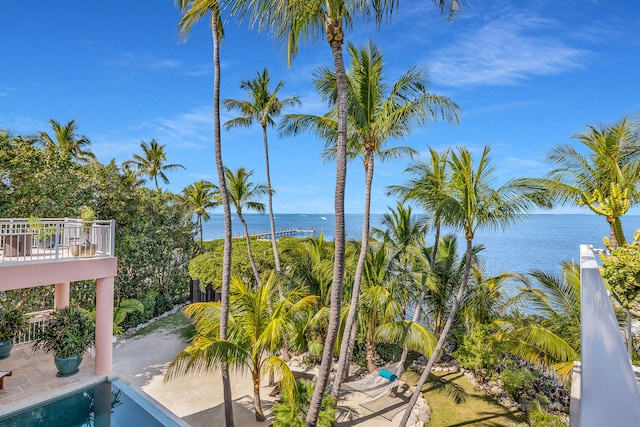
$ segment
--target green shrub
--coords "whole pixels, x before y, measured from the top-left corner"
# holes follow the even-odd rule
[[[154,317],[155,304],[156,298],[152,295],[146,295],[138,300],[142,303],[144,308],[143,312],[136,311],[127,315],[125,319],[121,325],[124,331],[126,330],[148,321]]]
[[[173,298],[170,296],[165,294],[161,294],[156,296],[155,301],[154,312],[154,316],[158,316],[172,309],[173,305]]]
[[[534,427],[566,427],[568,424],[565,419],[559,416],[549,414],[541,407],[539,402],[536,401],[530,406],[527,412],[528,416],[528,422],[529,426]]]
[[[309,409],[314,390],[314,385],[310,380],[296,380],[295,395],[293,402],[287,393],[282,393],[280,402],[274,404],[273,409],[274,418],[273,427],[301,427],[305,426],[306,415]],[[325,393],[323,397],[321,407],[316,426],[321,427],[329,427],[333,425],[335,421],[336,407],[335,399],[331,397],[329,393]]]
[[[469,335],[465,335],[459,348],[452,353],[460,365],[460,366],[473,372],[476,376],[487,380],[496,378],[496,368],[503,357],[502,353],[495,348],[490,339],[491,334],[485,325],[480,325]]]
[[[528,369],[521,369],[505,368],[500,374],[500,378],[502,381],[504,390],[515,400],[519,402],[521,398],[530,396],[534,394],[533,383],[536,378],[536,375]]]

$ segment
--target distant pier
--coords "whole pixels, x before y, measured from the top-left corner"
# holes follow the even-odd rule
[[[275,231],[276,238],[287,236],[300,236],[315,235],[315,229],[293,228],[289,228]],[[271,231],[262,231],[260,232],[250,233],[248,237],[254,237],[260,239],[271,239]],[[234,235],[234,238],[245,238],[245,234],[240,234]]]

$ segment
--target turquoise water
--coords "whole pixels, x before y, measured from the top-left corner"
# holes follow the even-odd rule
[[[84,389],[35,407],[28,408],[15,414],[0,417],[0,426],[5,427],[121,427],[149,427],[178,426],[178,424],[152,404],[121,381],[115,380]]]
[[[486,263],[487,273],[496,274],[507,271],[525,273],[533,269],[555,272],[562,261],[579,260],[579,244],[590,244],[596,247],[603,247],[602,238],[609,235],[609,228],[604,218],[593,214],[539,214],[528,217],[504,230],[477,231],[474,243],[484,245],[485,249],[481,254]],[[333,214],[275,214],[276,229],[297,228],[311,228],[316,230],[316,234],[323,232],[326,240],[333,240],[335,233]],[[223,237],[223,215],[214,213],[204,227],[204,239],[209,240]],[[347,238],[361,239],[363,218],[361,214],[347,214],[345,218]],[[245,214],[250,233],[269,231],[269,217],[265,214]],[[632,238],[634,230],[640,228],[640,215],[627,215],[622,220],[628,240]],[[234,235],[242,233],[242,226],[236,217],[232,223]],[[371,221],[371,227],[380,227],[382,215],[374,214]],[[457,232],[462,245],[463,236]]]

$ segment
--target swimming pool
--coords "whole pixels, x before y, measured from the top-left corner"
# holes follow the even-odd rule
[[[5,416],[0,416],[0,426],[5,427],[114,427],[127,427],[132,426],[139,427],[188,426],[185,422],[161,409],[119,379],[115,379],[55,399]]]

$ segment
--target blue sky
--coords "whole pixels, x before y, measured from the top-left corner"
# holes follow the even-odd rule
[[[425,154],[428,146],[438,149],[461,145],[477,150],[490,144],[500,181],[519,176],[542,176],[548,169],[543,157],[556,144],[574,141],[570,138],[588,125],[612,124],[626,114],[637,115],[640,109],[640,3],[629,0],[618,2],[590,0],[473,0],[451,24],[436,14],[430,1],[403,1],[395,18],[378,31],[373,23],[358,23],[345,37],[359,46],[371,38],[384,52],[387,80],[392,81],[413,64],[429,68],[432,93],[449,97],[463,108],[460,126],[432,122],[403,141],[390,143],[410,146]],[[63,123],[76,118],[80,133],[88,136],[99,160],[121,162],[140,152],[140,140],[165,143],[169,162],[183,164],[187,170],[170,173],[169,190],[176,192],[200,178],[217,181],[213,156],[211,34],[206,21],[195,26],[185,44],[178,35],[179,12],[171,0],[19,2],[0,0],[0,57],[0,126],[18,134],[31,134],[41,130],[48,131],[51,118]],[[331,50],[323,39],[301,47],[297,60],[288,69],[284,45],[264,34],[259,34],[228,21],[222,48],[222,98],[245,99],[238,82],[253,78],[258,70],[268,68],[273,81],[285,80],[282,96],[299,95],[303,107],[288,111],[322,114],[327,110],[313,90],[311,75],[318,66],[332,66]],[[336,167],[319,159],[324,143],[308,135],[280,138],[275,128],[269,134],[275,211],[281,213],[332,213]],[[261,129],[257,127],[223,131],[223,160],[228,167],[255,169],[255,182],[264,182],[264,161]],[[386,186],[405,182],[402,172],[410,161],[395,161],[377,165],[372,199],[372,212],[381,213],[396,202],[384,196]],[[362,212],[364,175],[360,160],[349,165],[346,212]],[[233,117],[233,113],[222,111],[223,122]]]

